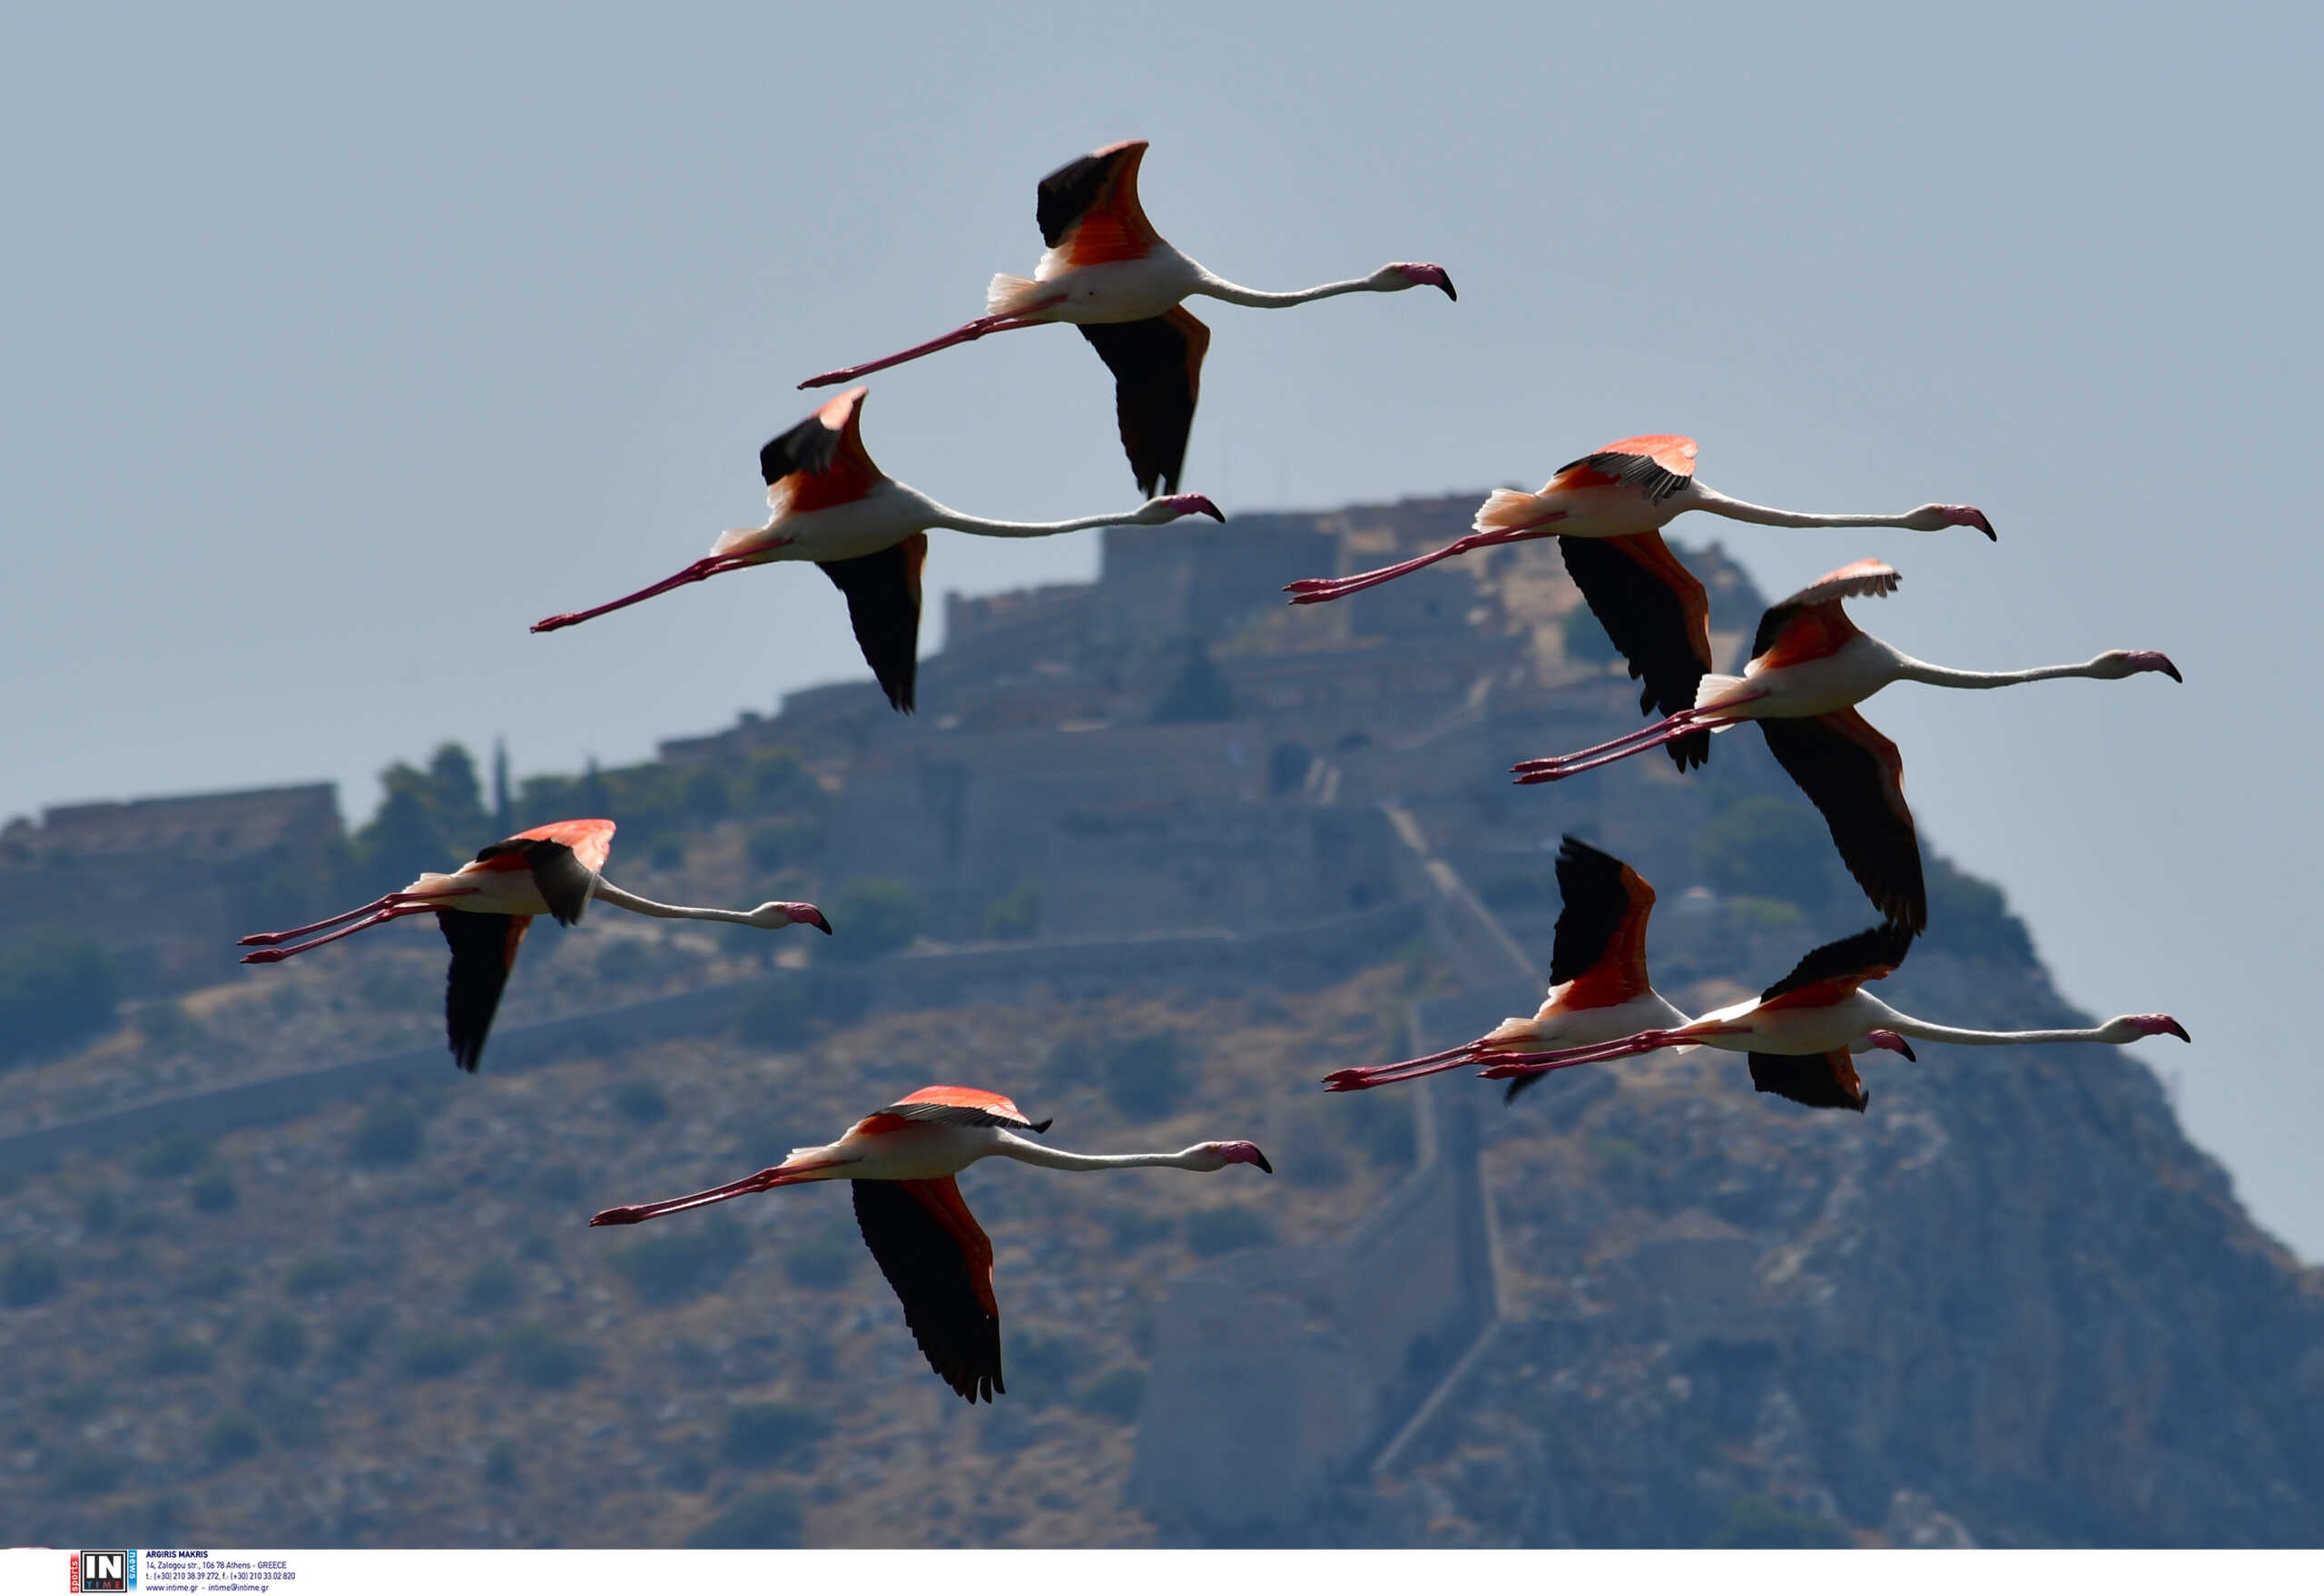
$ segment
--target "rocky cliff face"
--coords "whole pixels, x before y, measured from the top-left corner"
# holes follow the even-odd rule
[[[1751,1092],[1740,1060],[1709,1055],[1546,1084],[1503,1115],[1488,1158],[1517,1305],[1487,1364],[1384,1493],[1401,1500],[1413,1535],[1450,1543],[1667,1545],[1870,1542],[2012,1545],[2303,1545],[2324,1535],[2324,1283],[2249,1223],[2218,1166],[2184,1141],[2154,1076],[2116,1049],[2092,1047],[1984,1051],[1925,1045],[1917,1066],[1885,1056],[1863,1070],[1873,1098],[1867,1114],[1817,1113]],[[2038,967],[1937,953],[1917,958],[1887,984],[1891,1000],[1909,1010],[1991,1028],[2087,1023],[2053,994]]]
[[[1649,948],[1662,990],[1694,1009],[1761,989],[1817,942],[1870,919],[1813,813],[1748,735],[1691,777],[1648,758],[1548,790],[1510,788],[1506,764],[1636,725],[1636,688],[1597,656],[1549,546],[1445,565],[1321,614],[1278,604],[1279,580],[1368,566],[1457,536],[1473,496],[1114,537],[1099,585],[957,606],[960,648],[929,663],[916,721],[892,716],[864,683],[816,691],[624,777],[690,792],[705,767],[793,773],[699,817],[706,845],[631,848],[630,884],[706,901],[745,877],[824,897],[866,872],[909,876],[942,941],[872,967],[764,970],[734,940],[596,923],[529,951],[503,1026],[755,979],[734,1025],[655,1040],[614,1029],[567,1056],[307,1108],[271,1126],[169,1139],[27,1177],[0,1173],[1,1540],[336,1544],[2312,1544],[2324,1538],[2324,1282],[2251,1226],[2140,1059],[2113,1048],[1923,1051],[1867,1063],[1868,1114],[1816,1113],[1752,1092],[1739,1059],[1701,1054],[1561,1073],[1504,1109],[1495,1086],[1455,1076],[1346,1099],[1315,1089],[1326,1069],[1457,1043],[1540,995],[1422,911],[1407,854],[1424,848],[1541,963],[1554,915],[1554,839],[1571,830],[1631,859],[1662,892]],[[657,1236],[586,1230],[592,1209],[728,1178],[931,1079],[993,1086],[1099,1151],[1250,1135],[1282,1172],[1234,1184],[1150,1173],[1111,1183],[986,1167],[962,1182],[1000,1249],[1010,1392],[997,1408],[966,1411],[926,1374],[830,1192],[786,1193]],[[90,1047],[0,1076],[0,1136],[428,1041],[441,956],[418,933],[268,972],[237,971],[222,935],[216,986]],[[1252,1446],[1300,1483],[1295,1504],[1256,1522],[1217,1493],[1134,1489],[1134,1456],[1169,1416],[1173,1281],[1210,1272],[1214,1320],[1295,1305],[1241,1336],[1253,1357],[1338,1357]],[[1933,927],[1883,995],[1930,1019],[1994,1028],[2074,1023],[1999,892],[1930,855]],[[1396,1249],[1431,1251],[1437,1203],[1452,1226],[1486,1216],[1497,1315],[1400,1314],[1412,1334],[1384,1340],[1364,1298],[1449,1276],[1396,1265]],[[1413,1170],[1418,1094],[1475,1108],[1462,1179],[1423,1191]],[[1716,551],[1686,553],[1712,588],[1716,639],[1747,635],[1759,600]],[[1366,1236],[1379,1250],[1309,1294],[1275,1246],[1333,1259]],[[1163,959],[1137,936],[1211,940]]]

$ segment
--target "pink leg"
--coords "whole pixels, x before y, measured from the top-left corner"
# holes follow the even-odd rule
[[[1042,324],[1047,320],[1036,313],[1063,302],[1066,296],[1061,293],[1017,313],[980,317],[946,334],[898,353],[863,364],[832,370],[812,377],[797,385],[803,389],[845,382],[994,332]]]
[[[1728,712],[1738,706],[1768,696],[1767,693],[1754,693],[1727,701],[1717,706],[1679,711],[1622,736],[1566,754],[1523,761],[1511,768],[1524,783],[1552,780],[1617,760],[1699,731],[1715,730],[1734,721]]]
[[[595,1214],[589,1221],[591,1227],[634,1224],[674,1213],[806,1180],[810,1172],[836,1167],[833,1162],[790,1167],[771,1167],[742,1179],[687,1196],[650,1204],[616,1207]]]
[[[382,923],[416,914],[434,911],[431,903],[419,902],[391,905],[332,932],[309,941],[288,947],[271,947],[243,955],[241,963],[261,964],[278,962]]]
[[[556,615],[536,623],[530,629],[534,633],[554,631],[635,604],[676,587],[756,563],[761,549],[753,549],[751,557],[736,555],[705,557],[670,577],[628,596],[584,611]]]
[[[1545,1072],[1575,1065],[1607,1061],[1654,1051],[1663,1048],[1696,1044],[1716,1036],[1744,1034],[1748,1028],[1734,1026],[1690,1026],[1682,1030],[1646,1031],[1611,1042],[1534,1054],[1512,1054],[1498,1059],[1479,1073],[1483,1079]]]
[[[374,912],[395,902],[401,895],[390,893],[356,909],[318,921],[284,931],[248,935],[239,939],[237,946],[274,946],[303,935]]]
[[[1479,548],[1532,538],[1548,534],[1530,529],[1472,534],[1432,553],[1394,565],[1345,577],[1301,579],[1286,586],[1283,590],[1293,595],[1292,604],[1314,604],[1334,600],[1383,584],[1440,561]]]
[[[1349,1068],[1322,1078],[1328,1089],[1335,1092],[1359,1090],[1463,1067],[1476,1059],[1481,1044],[1474,1041],[1437,1053],[1382,1066]]]

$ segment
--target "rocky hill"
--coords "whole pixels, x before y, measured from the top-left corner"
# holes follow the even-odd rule
[[[0,879],[104,882],[191,824],[210,841],[167,948],[102,917],[26,928],[112,951],[131,999],[116,1024],[0,1072],[0,1539],[241,1544],[2309,1544],[2324,1535],[2324,1282],[2253,1227],[2139,1059],[2111,1048],[1876,1057],[1867,1115],[1817,1114],[1751,1092],[1739,1062],[1712,1056],[1564,1073],[1504,1109],[1496,1087],[1455,1076],[1348,1098],[1315,1089],[1325,1069],[1446,1045],[1537,1000],[1525,963],[1546,963],[1556,835],[1572,830],[1631,858],[1662,892],[1649,949],[1663,989],[1690,1006],[1755,990],[1866,913],[1814,817],[1753,741],[1726,738],[1703,773],[1642,759],[1549,791],[1509,788],[1506,764],[1635,724],[1635,690],[1605,656],[1548,547],[1451,564],[1319,613],[1277,604],[1282,581],[1374,564],[1457,533],[1471,498],[1110,535],[1098,583],[954,604],[913,722],[889,714],[867,682],[816,690],[642,766],[483,791],[465,754],[391,778],[389,809],[351,832],[307,793],[56,812],[0,838]],[[982,1165],[961,1184],[996,1243],[1010,1392],[970,1411],[927,1374],[835,1191],[790,1190],[634,1231],[588,1231],[589,1211],[731,1179],[930,1079],[1007,1090],[1072,1147],[1110,1151],[1249,1136],[1280,1171],[1082,1177]],[[515,824],[587,811],[616,816],[615,879],[697,902],[815,895],[842,926],[834,941],[596,918],[531,939],[482,1077],[437,1058],[433,934],[399,927],[276,970],[238,970],[225,932],[292,919]],[[2000,892],[1931,856],[1932,931],[1887,988],[1899,1005],[1967,1025],[2070,1023]],[[1698,551],[1723,648],[1748,631],[1759,600],[1716,550]],[[1269,1394],[1224,1424],[1213,1403],[1239,1378]]]

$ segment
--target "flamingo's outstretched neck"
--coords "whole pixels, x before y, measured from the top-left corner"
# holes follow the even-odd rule
[[[869,374],[904,363],[959,344],[977,340],[990,333],[1043,324],[1048,319],[1039,313],[1064,300],[1065,295],[1058,294],[1019,311],[980,317],[946,334],[888,357],[813,376],[797,385],[803,389],[852,381]]]

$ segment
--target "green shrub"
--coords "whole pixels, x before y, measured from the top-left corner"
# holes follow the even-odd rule
[[[819,821],[785,816],[753,824],[743,841],[746,858],[755,870],[770,872],[811,862],[821,853],[824,831]]]
[[[783,1262],[784,1276],[791,1284],[803,1288],[830,1290],[842,1287],[851,1276],[862,1250],[860,1245],[842,1234],[829,1232],[796,1244],[786,1252]]]
[[[1275,1245],[1276,1238],[1272,1224],[1260,1211],[1236,1204],[1192,1211],[1186,1217],[1185,1227],[1188,1246],[1200,1257],[1211,1257],[1253,1247]]]
[[[352,1276],[351,1267],[341,1258],[329,1254],[309,1257],[293,1267],[286,1280],[286,1289],[291,1296],[302,1299],[329,1295],[343,1287]]]
[[[463,1284],[458,1299],[462,1310],[470,1316],[483,1317],[497,1315],[507,1306],[514,1285],[509,1270],[487,1262],[470,1273]]]
[[[676,1228],[675,1234],[642,1240],[625,1246],[614,1255],[614,1265],[645,1305],[661,1308],[691,1299],[719,1286],[747,1256],[750,1245],[748,1235],[738,1222],[720,1215],[697,1225]]]
[[[794,1497],[784,1491],[769,1491],[741,1497],[687,1537],[684,1545],[692,1549],[737,1548],[794,1549],[803,1545],[803,1518]]]
[[[570,1164],[557,1163],[543,1167],[534,1177],[534,1188],[544,1199],[561,1204],[577,1200],[585,1188],[581,1170]]]
[[[144,1362],[145,1373],[159,1377],[178,1377],[208,1374],[213,1366],[214,1355],[211,1348],[203,1344],[183,1339],[165,1338],[155,1343],[149,1350]]]
[[[350,1153],[357,1163],[375,1169],[407,1167],[418,1158],[422,1146],[422,1126],[415,1111],[400,1101],[382,1100],[367,1108],[350,1140]]]
[[[1101,1043],[1096,1060],[1098,1076],[1108,1102],[1124,1116],[1139,1118],[1165,1118],[1177,1108],[1194,1084],[1182,1062],[1184,1049],[1177,1032],[1161,1031]]]
[[[49,1413],[68,1420],[84,1420],[93,1416],[104,1408],[108,1395],[107,1385],[98,1382],[88,1382],[53,1392],[44,1399],[44,1405]]]
[[[239,1294],[248,1283],[241,1272],[229,1262],[216,1261],[198,1265],[181,1281],[180,1289],[184,1296],[194,1300],[207,1302],[225,1301]]]
[[[1211,659],[1208,650],[1198,638],[1188,638],[1182,645],[1182,658],[1178,669],[1151,714],[1155,724],[1215,722],[1231,719],[1236,711],[1232,689]]]
[[[1814,807],[1802,796],[1751,795],[1736,800],[1705,824],[1696,838],[1696,861],[1706,882],[1723,895],[1777,899],[1813,911],[1827,903],[1846,877],[1835,852],[1827,826]]]
[[[100,1191],[89,1197],[84,1206],[83,1216],[84,1227],[91,1236],[103,1235],[113,1228],[120,1217],[120,1204],[111,1192]]]
[[[69,1498],[102,1495],[111,1493],[119,1487],[123,1471],[119,1462],[107,1455],[84,1453],[72,1457],[51,1474],[50,1483],[56,1494]]]
[[[519,1482],[518,1451],[515,1443],[504,1438],[495,1442],[487,1451],[481,1466],[481,1483],[491,1489],[507,1489]]]
[[[254,1456],[264,1447],[264,1437],[260,1426],[245,1414],[229,1414],[221,1416],[211,1424],[204,1436],[204,1451],[212,1467],[228,1467]]]
[[[1084,1383],[1076,1392],[1073,1404],[1084,1412],[1124,1424],[1134,1421],[1142,1404],[1147,1381],[1144,1372],[1130,1366],[1116,1366]]]
[[[591,1360],[585,1347],[558,1336],[545,1327],[534,1325],[514,1330],[501,1339],[500,1355],[505,1372],[523,1384],[538,1391],[562,1391],[573,1387],[589,1369]]]
[[[320,1445],[325,1437],[319,1404],[290,1383],[263,1374],[252,1378],[244,1389],[244,1410],[260,1424],[268,1441],[288,1450],[303,1450]]]
[[[1087,1359],[1081,1344],[1068,1338],[1028,1333],[1014,1336],[1007,1355],[1008,1372],[1028,1402],[1043,1403],[1057,1400]]]
[[[399,1353],[395,1363],[399,1373],[409,1379],[419,1380],[451,1377],[465,1372],[476,1359],[479,1349],[473,1338],[455,1333],[429,1332],[408,1339]]]
[[[33,934],[0,946],[0,1064],[77,1046],[113,1026],[119,999],[118,978],[112,958],[92,941]]]
[[[138,1173],[150,1179],[175,1178],[194,1173],[207,1163],[210,1154],[209,1143],[203,1138],[192,1133],[179,1133],[154,1142],[141,1152],[137,1160]]]
[[[334,1328],[329,1348],[329,1361],[342,1369],[351,1369],[368,1355],[376,1338],[379,1325],[377,1317],[370,1314],[358,1311],[342,1319]]]
[[[1560,621],[1561,644],[1565,660],[1581,668],[1602,668],[1618,661],[1622,657],[1595,614],[1586,603],[1574,605]]]
[[[305,1360],[309,1351],[308,1333],[300,1321],[278,1313],[266,1318],[251,1335],[250,1349],[253,1357],[271,1369],[286,1371],[297,1368]]]
[[[1828,1521],[1793,1512],[1763,1496],[1746,1494],[1730,1502],[1722,1529],[1710,1541],[1711,1547],[1725,1549],[1764,1549],[1785,1548],[1824,1549],[1842,1548],[1852,1544],[1843,1529]]]
[[[816,953],[842,963],[865,962],[909,947],[926,921],[926,909],[921,899],[901,882],[881,877],[860,877],[846,885],[827,912],[836,933]]]
[[[733,1465],[755,1468],[770,1466],[818,1442],[831,1431],[828,1424],[807,1409],[785,1403],[740,1404],[729,1411],[720,1448],[723,1459]]]
[[[215,1172],[196,1182],[191,1192],[192,1204],[197,1211],[214,1214],[231,1211],[238,1205],[238,1190],[231,1177],[222,1172]]]
[[[614,1106],[621,1117],[635,1126],[644,1127],[657,1123],[668,1116],[668,1103],[662,1089],[650,1079],[634,1079],[623,1083],[614,1093]]]
[[[747,1045],[772,1049],[795,1046],[813,1018],[816,994],[810,978],[796,970],[777,969],[754,982],[736,1008],[735,1027],[737,1037]]]
[[[18,1250],[13,1254],[5,1268],[0,1268],[0,1307],[17,1309],[34,1306],[56,1297],[63,1289],[63,1273],[59,1260],[44,1253]]]
[[[1042,893],[1039,881],[1029,876],[1020,879],[1011,889],[988,905],[983,917],[983,933],[988,939],[1004,941],[1030,939],[1038,931]]]

